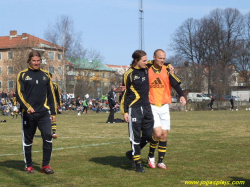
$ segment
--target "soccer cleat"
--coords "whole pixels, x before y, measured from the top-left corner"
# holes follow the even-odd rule
[[[54,139],[56,139],[58,136],[55,134],[53,134],[52,137]]]
[[[158,163],[157,166],[158,168],[167,169],[168,169],[164,163]]]
[[[27,167],[26,170],[27,173],[34,173],[34,168],[32,167]]]
[[[132,151],[131,150],[126,152],[126,157],[129,159],[132,166],[132,167],[136,168],[136,165],[134,159],[133,161]]]
[[[43,166],[42,169],[42,173],[49,174],[54,174],[54,172],[50,166],[48,164],[47,166]]]
[[[137,163],[139,164],[136,164],[136,172],[140,172],[144,173],[145,171],[141,163]]]
[[[155,160],[154,156],[153,158],[148,157],[148,164],[150,168],[156,168]]]

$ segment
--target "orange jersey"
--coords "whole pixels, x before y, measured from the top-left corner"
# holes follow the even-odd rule
[[[149,94],[149,99],[150,103],[155,105],[160,106],[164,104],[170,103],[172,102],[171,93],[171,87],[169,77],[169,73],[165,65],[163,65],[162,69],[157,69],[153,66],[150,67],[148,71],[149,79],[149,87],[150,85]]]

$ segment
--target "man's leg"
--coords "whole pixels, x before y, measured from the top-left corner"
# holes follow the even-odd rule
[[[110,113],[108,118],[107,123],[113,123],[114,121],[114,109],[112,109],[111,105],[110,108]]]
[[[33,114],[22,113],[22,137],[23,147],[24,159],[26,167],[27,168],[33,167],[32,166],[32,148],[33,138],[36,131],[36,121],[31,118],[31,117],[35,115]],[[27,170],[29,173],[33,173],[34,172],[30,172]],[[28,117],[29,114],[29,119]]]
[[[145,170],[143,168],[141,161],[141,151],[140,147],[141,135],[142,114],[140,114],[141,112],[141,108],[129,108],[129,121],[128,125],[130,141],[132,150],[131,155],[132,153],[132,160],[128,157],[127,153],[131,151],[127,151],[126,155],[130,160],[133,166],[133,162],[134,163],[136,168],[136,172],[145,172]]]
[[[158,149],[158,166],[159,168],[159,164],[162,163],[163,163],[163,159],[164,159],[166,153],[167,141],[167,135],[168,131],[166,130],[162,130],[162,136],[159,142]]]
[[[51,122],[50,115],[46,110],[45,112],[41,112],[39,118],[38,123],[38,127],[41,132],[41,134],[43,141],[43,161],[42,166],[46,166],[49,165],[51,157],[52,149],[52,141],[51,126]]]
[[[56,122],[51,122],[52,128],[52,132],[53,136],[52,134],[53,139],[56,139],[57,137],[56,133],[56,129],[57,125]]]
[[[165,169],[167,169],[164,163],[163,164],[163,160],[165,156],[166,152],[167,140],[168,130],[170,130],[170,120],[169,105],[167,104],[163,106],[162,107],[162,111],[164,111],[159,114],[160,115],[161,129],[162,127],[161,134],[161,135],[158,147],[158,162],[157,167]]]

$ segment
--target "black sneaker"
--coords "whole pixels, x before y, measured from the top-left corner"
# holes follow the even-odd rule
[[[126,156],[130,161],[131,164],[133,168],[136,168],[136,165],[134,159],[133,161],[132,150],[131,150],[126,152]]]
[[[50,166],[48,164],[47,166],[43,166],[42,169],[42,173],[49,174],[54,174],[54,172]]]
[[[139,164],[136,164],[136,172],[140,172],[144,173],[145,171],[141,163],[137,163]]]

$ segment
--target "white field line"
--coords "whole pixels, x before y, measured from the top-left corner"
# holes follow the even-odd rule
[[[79,148],[88,147],[93,147],[103,145],[115,144],[120,143],[124,143],[129,141],[123,141],[121,142],[116,142],[104,143],[96,144],[84,145],[78,146],[66,147],[56,148],[52,150],[54,151],[58,150],[71,149]],[[23,155],[23,153],[18,153],[14,154],[0,154],[0,157],[8,156]],[[36,152],[42,152],[42,150],[35,150],[37,151],[32,151],[33,153]]]
[[[79,138],[83,139],[81,138],[89,139],[93,138],[94,139],[98,138],[109,139],[114,139],[112,137],[110,138],[111,137],[106,138],[108,137],[94,137],[96,136],[88,137],[89,136],[80,137],[82,136],[76,137],[71,136],[73,137],[61,137],[61,136],[58,138],[63,139],[71,139],[75,138],[76,139],[81,139]],[[14,138],[12,137],[17,137],[21,138],[21,134],[20,136],[12,136],[0,135],[0,137],[8,137],[12,138],[10,137]],[[121,139],[122,138],[126,139],[130,137],[118,137]],[[34,135],[37,136],[33,138],[39,138],[40,135]],[[56,141],[58,140],[53,140]]]

